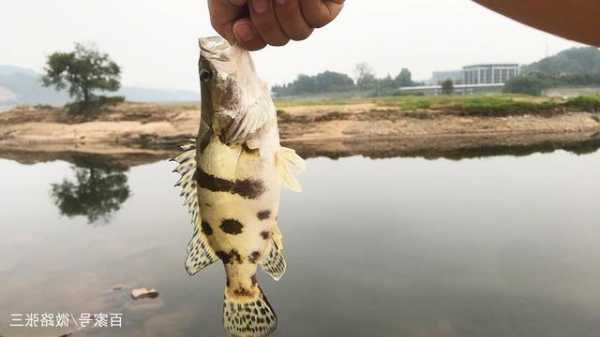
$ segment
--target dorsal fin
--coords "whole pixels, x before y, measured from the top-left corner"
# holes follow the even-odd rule
[[[206,267],[212,264],[218,260],[214,252],[208,243],[205,236],[201,231],[200,225],[202,220],[197,195],[197,185],[194,178],[197,167],[196,158],[196,146],[194,142],[180,147],[184,151],[172,160],[179,164],[174,171],[182,175],[175,186],[180,188],[181,192],[180,194],[184,199],[184,203],[191,215],[191,221],[194,228],[193,238],[189,243],[187,248],[188,252],[186,263],[186,269],[190,275],[194,275]]]

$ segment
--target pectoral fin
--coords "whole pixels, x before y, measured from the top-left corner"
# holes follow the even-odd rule
[[[295,192],[301,192],[302,188],[295,176],[305,170],[306,166],[304,160],[296,154],[296,152],[292,149],[282,147],[277,153],[275,162],[276,168],[284,186]]]

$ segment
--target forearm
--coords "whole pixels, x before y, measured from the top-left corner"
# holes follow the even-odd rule
[[[600,0],[559,0],[555,1],[547,0],[473,0],[476,2],[495,11],[528,25],[563,37],[596,46],[600,46]]]

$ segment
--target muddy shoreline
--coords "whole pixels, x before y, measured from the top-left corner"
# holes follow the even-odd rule
[[[320,157],[339,158],[358,155],[372,158],[411,157],[459,159],[500,155],[524,155],[561,149],[578,154],[592,152],[600,148],[600,116],[596,113],[570,111],[549,116],[526,115],[493,117],[462,116],[448,111],[442,113],[429,111],[407,113],[392,107],[382,107],[366,104],[351,104],[330,106],[289,107],[280,111],[279,120],[283,145],[296,149],[305,158]],[[177,146],[194,137],[199,120],[198,106],[192,105],[163,105],[136,103],[126,103],[109,109],[90,119],[74,119],[55,108],[17,108],[0,115],[0,158],[14,160],[24,164],[60,160],[76,163],[84,161],[101,160],[125,168],[167,159],[177,153]]]

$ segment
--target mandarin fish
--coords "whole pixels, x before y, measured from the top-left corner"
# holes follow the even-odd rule
[[[197,139],[182,147],[183,152],[174,159],[178,164],[175,170],[182,176],[177,184],[192,216],[194,235],[187,248],[188,254],[185,266],[188,273],[194,275],[219,260],[225,266],[226,282],[223,315],[224,328],[232,337],[266,337],[277,328],[277,317],[258,283],[256,275],[259,266],[277,282],[286,271],[281,230],[278,225],[278,213],[282,186],[298,192],[302,189],[295,176],[305,168],[304,161],[291,149],[281,147],[276,111],[268,86],[258,78],[250,53],[218,37],[200,39],[201,120]]]

